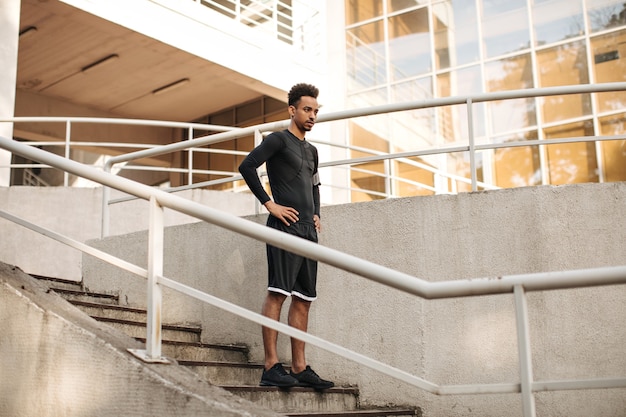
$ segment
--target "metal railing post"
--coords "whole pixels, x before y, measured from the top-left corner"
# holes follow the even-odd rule
[[[164,222],[163,219],[164,209],[159,204],[155,197],[151,195],[150,200],[150,215],[148,259],[147,308],[147,324],[146,347],[146,355],[149,360],[161,360],[161,328],[162,296],[161,289],[157,281],[158,277],[163,275]]]
[[[254,146],[255,148],[262,142],[263,138],[262,132],[258,129],[254,131]],[[254,199],[255,203],[255,214],[260,214],[262,211],[260,202],[256,198]],[[262,177],[260,177],[262,184],[266,185],[265,184],[265,179]],[[256,174],[260,174],[260,170],[258,169]]]
[[[110,223],[109,214],[109,201],[111,192],[109,187],[103,184],[102,187],[102,192],[101,229],[101,239],[109,235],[109,227]],[[106,173],[111,173],[111,167],[105,162],[103,170]]]
[[[66,159],[70,159],[70,148],[71,126],[71,121],[67,119],[66,124],[66,130],[65,145],[64,154]],[[64,180],[64,187],[68,187],[69,183],[69,173],[66,171],[63,176]]]
[[[471,185],[472,191],[477,191],[477,178],[476,165],[475,144],[474,133],[473,112],[472,99],[468,98],[466,102],[467,107],[468,127],[469,152],[470,164]]]
[[[528,312],[526,295],[523,286],[518,284],[514,286],[514,295],[516,311],[516,318],[518,342],[519,360],[521,386],[522,404],[523,417],[536,417],[535,403],[532,388],[533,381],[531,348],[529,331]]]
[[[385,198],[392,198],[394,195],[393,183],[391,178],[394,174],[392,168],[392,162],[389,158],[384,161],[385,181]]]
[[[193,148],[189,147],[188,150],[188,185],[192,185],[193,183]],[[190,127],[188,131],[188,136],[187,140],[192,140],[193,138],[193,128]]]
[[[164,222],[163,219],[164,209],[158,202],[156,197],[153,195],[149,197],[150,213],[148,239],[147,295],[147,313],[146,350],[127,349],[128,351],[146,362],[155,363],[170,363],[169,360],[161,356],[162,336],[162,327],[161,323],[162,313],[162,291],[157,279],[163,275]]]

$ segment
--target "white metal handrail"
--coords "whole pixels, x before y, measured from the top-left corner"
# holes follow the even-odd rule
[[[472,105],[481,102],[543,96],[614,91],[626,91],[626,83],[606,83],[600,84],[567,86],[517,90],[458,97],[452,97],[404,102],[343,111],[320,115],[317,122],[327,122],[374,115],[453,105],[467,105],[469,138],[466,145],[456,146],[445,146],[414,151],[395,153],[384,153],[355,146],[335,144],[331,142],[311,140],[313,142],[349,150],[369,153],[371,156],[324,162],[320,164],[320,168],[346,166],[350,167],[362,163],[394,160],[418,166],[408,158],[449,153],[468,152],[470,159],[470,179],[433,168],[429,170],[438,176],[469,184],[472,190],[499,188],[491,184],[478,181],[477,175],[476,152],[505,148],[551,145],[566,143],[626,139],[626,135],[565,138],[532,140],[489,144],[476,144],[473,132]],[[190,162],[188,168],[158,167],[140,167],[125,165],[122,169],[135,170],[145,170],[187,173],[189,180],[189,185],[170,188],[168,191],[176,191],[229,183],[241,180],[241,176],[235,172],[193,169],[191,152],[211,152],[241,155],[246,153],[241,151],[199,148],[250,135],[256,135],[288,127],[288,120],[240,128],[192,123],[129,119],[83,118],[76,117],[17,117],[0,120],[10,122],[62,122],[66,124],[66,141],[56,143],[64,147],[66,156],[69,156],[71,123],[102,123],[173,127],[188,129],[188,140],[161,146],[138,144],[134,147],[145,147],[145,149],[109,158],[102,168],[109,173],[116,164],[127,163],[141,158],[162,155],[170,152],[188,150]],[[387,172],[377,174],[384,178],[387,185],[384,192],[363,189],[353,190],[384,198],[394,196],[388,185],[393,180],[406,181]],[[102,236],[108,235],[108,220],[109,205],[129,198],[110,200],[109,190],[105,188],[104,193],[102,215]],[[192,174],[213,174],[226,177],[221,179],[192,183]],[[194,132],[201,131],[221,132],[193,139]],[[127,147],[132,144],[115,144],[107,142],[100,145]],[[413,184],[427,190],[433,190],[427,184]],[[92,144],[94,142],[74,142],[73,146]],[[64,182],[67,187],[68,176],[65,172]],[[349,189],[337,186],[336,188]]]
[[[115,148],[153,148],[159,145],[140,143],[135,144],[129,143],[105,142],[96,142],[72,141],[72,128],[73,124],[99,124],[140,126],[157,127],[178,128],[187,130],[188,134],[187,140],[192,139],[195,132],[199,131],[222,132],[237,130],[237,127],[186,122],[115,118],[80,117],[52,117],[28,116],[24,117],[0,118],[0,122],[19,123],[63,123],[65,126],[65,138],[58,141],[44,141],[28,142],[33,146],[58,146],[63,147],[63,151],[66,157],[69,157],[71,147],[87,146]],[[64,172],[64,186],[68,186],[68,174]],[[213,150],[199,149],[193,149],[193,152],[210,152]],[[187,170],[190,179],[193,173],[193,168],[191,165]],[[15,164],[10,167],[17,167],[22,165]],[[124,169],[132,169],[129,166]],[[192,158],[190,149],[190,160]]]
[[[533,381],[526,292],[610,285],[626,284],[626,266],[620,266],[556,272],[514,275],[491,278],[430,282],[312,242],[271,229],[265,226],[203,205],[127,179],[116,176],[0,136],[0,148],[52,166],[146,200],[150,201],[149,255],[147,272],[76,241],[31,224],[10,214],[0,211],[1,216],[105,261],[113,263],[148,279],[148,313],[146,350],[134,353],[148,361],[161,362],[161,286],[167,287],[257,323],[271,328],[346,358],[437,395],[521,393],[524,417],[535,416],[534,392],[579,389],[626,388],[626,377],[553,381]],[[163,214],[164,208],[172,209],[218,226],[356,274],[374,281],[429,300],[456,297],[468,297],[493,294],[514,294],[520,369],[520,382],[492,384],[438,385],[401,370],[296,329],[182,284],[163,276]]]

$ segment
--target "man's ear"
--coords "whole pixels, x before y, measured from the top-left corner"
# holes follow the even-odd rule
[[[295,106],[291,105],[290,105],[288,109],[290,117],[293,118],[295,114],[296,109]]]

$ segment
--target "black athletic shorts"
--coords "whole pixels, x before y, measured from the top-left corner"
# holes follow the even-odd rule
[[[287,296],[295,296],[306,301],[313,301],[317,298],[316,293],[317,261],[295,254],[268,244],[266,244],[268,268],[268,291],[278,292]],[[302,223],[297,223],[287,226],[278,219],[270,215],[267,221],[267,226],[317,243],[318,239],[314,224]]]

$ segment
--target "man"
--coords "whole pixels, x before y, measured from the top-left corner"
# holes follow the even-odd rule
[[[305,140],[305,133],[311,130],[316,120],[319,107],[317,100],[319,90],[313,85],[302,83],[293,86],[288,94],[288,109],[291,120],[288,129],[271,134],[242,161],[239,169],[249,188],[270,214],[267,220],[267,226],[317,243],[317,233],[321,230],[318,164],[317,149]],[[279,321],[281,310],[286,297],[291,297],[288,319],[289,325],[303,331],[307,331],[309,309],[316,296],[317,262],[267,244],[268,289],[262,309],[262,315]],[[294,386],[307,386],[319,390],[333,387],[334,383],[320,378],[308,365],[305,358],[305,342],[291,338],[292,361],[291,370],[288,374],[277,356],[277,331],[263,326],[262,332],[265,355],[265,365],[260,385],[286,388]],[[262,186],[256,170],[262,163],[266,164],[273,201]]]

